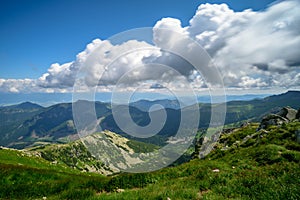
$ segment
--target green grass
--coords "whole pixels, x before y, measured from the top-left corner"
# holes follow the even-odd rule
[[[70,171],[70,170],[67,166],[63,165],[54,165],[47,161],[39,157],[38,155],[30,154],[21,151],[5,149],[0,149],[0,163],[3,164],[20,166],[24,166],[34,168],[41,169],[56,170],[64,172],[65,171]]]
[[[122,193],[109,193],[100,195],[97,199],[167,199],[167,197],[174,199],[260,199],[299,199],[300,195],[298,190],[300,174],[298,171],[299,167],[296,163],[287,163],[283,165],[278,163],[270,166],[258,167],[248,167],[244,164],[234,169],[229,165],[225,163],[209,161],[205,162],[193,161],[181,169],[183,173],[178,173],[170,174],[170,170],[163,173],[158,173],[153,177],[162,178],[154,184],[150,184],[144,188],[134,189],[129,189]],[[221,170],[218,174],[211,171],[216,167]],[[171,175],[169,179],[163,177],[168,177]],[[194,170],[190,171],[192,167]]]
[[[294,122],[278,127],[271,127],[265,132],[256,132],[257,123],[246,127],[240,128],[230,134],[221,136],[221,143],[203,160],[196,159],[178,166],[166,168],[155,172],[136,174],[130,174],[126,173],[108,177],[104,177],[96,174],[84,173],[58,165],[54,166],[40,158],[23,156],[19,157],[20,152],[8,150],[0,150],[0,165],[1,171],[0,198],[7,199],[40,199],[45,196],[49,199],[89,199],[93,200],[102,199],[168,199],[217,199],[300,199],[300,172],[299,168],[300,158],[300,144],[295,142],[295,131],[300,129],[300,122]],[[242,141],[248,135],[254,136],[243,144],[234,145],[236,140]],[[226,152],[222,149],[226,143],[230,147]],[[221,172],[212,172],[218,168]],[[125,189],[118,194],[118,189]]]
[[[25,199],[40,198],[44,196],[54,196],[58,194],[62,195],[74,190],[83,190],[97,191],[97,187],[105,183],[106,178],[97,174],[85,173],[81,173],[80,171],[72,169],[63,164],[54,164],[34,155],[29,155],[23,152],[14,150],[1,149],[0,152],[0,199]],[[56,198],[60,199],[60,196]]]
[[[134,152],[139,153],[143,153],[152,152],[157,149],[158,149],[160,148],[156,145],[148,143],[141,142],[134,140],[129,140],[127,143],[128,146],[134,150]]]
[[[1,172],[0,191],[0,198],[9,199],[26,199],[46,197],[59,195],[58,200],[63,195],[72,191],[77,191],[81,190],[83,192],[87,190],[93,191],[94,194],[98,187],[105,183],[104,177],[96,175],[83,174],[66,172],[60,172],[55,170],[51,170],[39,169],[22,166],[10,165],[4,164],[0,164]]]
[[[299,189],[300,181],[300,174],[299,170],[300,156],[300,152],[294,149],[298,148],[294,135],[295,131],[300,128],[300,122],[295,122],[279,128],[272,127],[269,131],[262,139],[260,135],[253,138],[253,145],[245,146],[237,146],[227,151],[223,151],[217,148],[208,156],[202,160],[197,159],[176,167],[164,169],[156,172],[146,174],[145,183],[148,179],[146,186],[139,187],[128,184],[122,184],[121,180],[115,186],[126,190],[122,193],[104,193],[91,199],[167,199],[168,197],[172,199],[300,199],[300,193]],[[254,134],[258,124],[252,124],[249,126],[238,129],[231,134],[223,136],[225,142],[232,141],[241,140],[248,135]],[[220,169],[219,173],[211,171],[214,169]],[[124,175],[124,180],[127,175]]]
[[[220,142],[222,143],[226,143],[226,145],[230,146],[237,141],[241,141],[248,135],[250,135],[255,132],[258,127],[258,124],[251,124],[243,128],[239,128],[234,131],[233,133],[225,135],[222,135],[220,138]]]

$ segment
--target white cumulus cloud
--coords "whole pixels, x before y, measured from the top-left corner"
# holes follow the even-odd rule
[[[240,89],[245,88],[249,89],[254,88],[300,88],[300,2],[296,0],[288,0],[277,3],[262,11],[245,10],[240,12],[235,12],[225,4],[204,4],[200,5],[186,27],[183,27],[179,19],[171,18],[164,18],[158,21],[153,28],[153,44],[137,40],[129,40],[119,44],[115,44],[108,40],[94,39],[83,52],[79,53],[74,61],[62,64],[55,63],[50,66],[48,70],[37,79],[0,79],[0,92],[62,92],[71,91],[75,82],[83,90],[91,86],[98,86],[98,90],[105,91],[111,91],[114,86],[124,86],[125,90],[132,89],[142,86],[151,90],[164,88],[177,89],[182,87],[181,82],[188,80],[194,89],[203,89],[216,82],[210,80],[214,79],[214,71],[209,68],[208,60],[204,54],[199,53],[199,47],[194,45],[193,40],[199,43],[208,53],[219,69],[226,87]],[[200,66],[200,74],[195,68],[194,64]],[[175,54],[181,53],[185,58]],[[187,62],[186,57],[193,62]]]

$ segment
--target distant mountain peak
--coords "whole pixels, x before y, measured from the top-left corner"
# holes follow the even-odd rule
[[[26,101],[28,102],[24,102],[16,105],[14,105],[10,107],[21,109],[34,109],[41,108],[43,107],[35,103],[30,102]]]
[[[294,90],[290,90],[286,92],[281,94],[275,95],[276,96],[289,96],[296,95],[300,95],[300,91]]]
[[[300,91],[292,90],[290,90],[286,92],[281,94],[273,95],[265,98],[263,99],[268,100],[272,99],[277,101],[281,99],[285,99],[285,100],[289,101],[296,98],[297,100],[300,96]],[[287,103],[286,107],[288,105]]]
[[[283,94],[283,95],[290,94],[300,94],[300,91],[294,90],[289,90],[288,92],[284,93]]]

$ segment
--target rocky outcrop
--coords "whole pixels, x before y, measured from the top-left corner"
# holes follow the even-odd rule
[[[202,137],[196,142],[195,147],[195,151],[192,156],[192,157],[196,158],[200,158],[200,159],[204,158],[207,154],[209,154],[214,147],[217,143],[220,136],[221,132],[217,131],[219,132],[217,132],[209,137],[207,136]]]
[[[262,129],[266,129],[268,127],[272,125],[279,126],[285,123],[287,123],[296,119],[297,114],[298,116],[297,110],[294,109],[289,107],[284,107],[276,114],[270,114],[263,118],[258,129],[258,130]]]
[[[296,120],[297,110],[294,109],[289,107],[285,107],[283,108],[276,114],[287,119],[290,121],[294,120],[295,118]]]
[[[284,123],[288,123],[289,121],[289,120],[279,115],[275,114],[271,114],[269,115],[268,115],[262,119],[261,124],[260,122],[259,130],[261,129],[265,129],[270,126],[273,125],[277,125],[275,126],[282,125]]]

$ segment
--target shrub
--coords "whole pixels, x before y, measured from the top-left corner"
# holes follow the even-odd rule
[[[282,157],[283,157],[289,161],[292,162],[300,162],[300,153],[298,152],[290,151],[286,151],[282,153]]]

